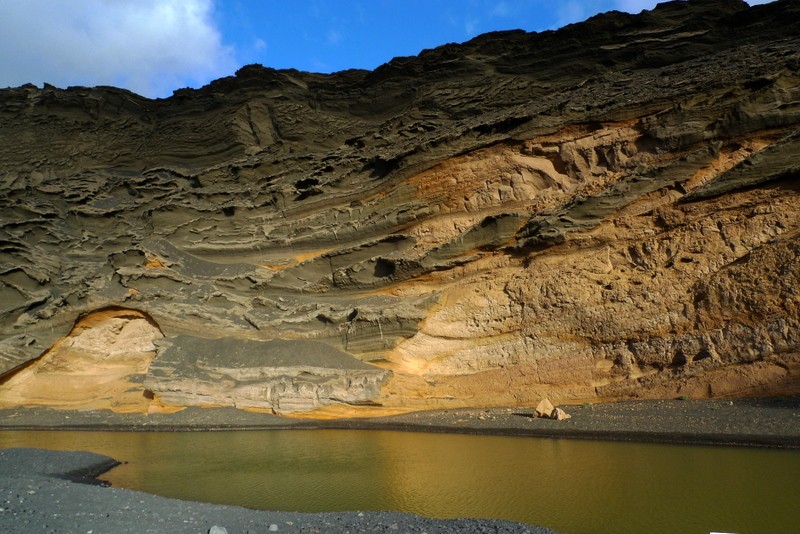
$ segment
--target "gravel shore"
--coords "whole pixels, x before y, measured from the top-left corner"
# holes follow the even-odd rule
[[[371,429],[529,436],[652,442],[800,448],[800,397],[752,399],[653,400],[570,406],[563,406],[572,419],[561,421],[533,418],[531,408],[499,408],[438,410],[383,417],[329,420],[295,419],[225,408],[191,408],[172,414],[120,414],[107,411],[63,411],[39,408],[24,408],[0,410],[0,429],[134,430],[138,431],[280,429]]]

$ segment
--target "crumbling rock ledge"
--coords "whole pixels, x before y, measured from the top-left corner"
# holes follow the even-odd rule
[[[258,341],[245,339],[225,338],[211,340],[188,336],[176,336],[164,344],[150,367],[144,386],[163,403],[176,406],[206,405],[261,409],[281,414],[310,411],[335,402],[353,405],[369,404],[379,395],[381,387],[392,373],[364,363],[340,350],[315,341],[293,340]]]

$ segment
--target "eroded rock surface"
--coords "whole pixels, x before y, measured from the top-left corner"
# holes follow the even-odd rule
[[[391,373],[366,364],[342,351],[320,342],[291,340],[256,341],[229,337],[211,340],[188,336],[177,336],[166,343],[157,360],[150,368],[145,386],[167,404],[179,406],[204,405],[263,409],[283,414],[309,411],[336,402],[353,405],[368,404],[379,395],[381,387]]]
[[[148,412],[151,406],[151,396],[147,395],[142,383],[156,352],[156,342],[164,336],[146,315],[132,310],[110,309],[93,313],[79,321],[68,335],[54,344],[52,348],[39,358],[7,378],[0,385],[0,406],[46,406],[70,409],[110,409],[120,412]]]
[[[800,4],[785,0],[751,8],[739,0],[692,0],[665,4],[636,16],[612,12],[551,33],[500,32],[394,60],[374,70],[320,75],[250,66],[198,90],[179,90],[169,99],[149,100],[115,88],[15,88],[0,91],[0,370],[9,371],[42,355],[85,314],[110,307],[140,310],[167,336],[162,347],[202,337],[185,362],[165,347],[147,373],[157,401],[308,408],[333,402],[382,404],[388,409],[510,404],[532,405],[545,396],[558,402],[638,397],[758,395],[799,392],[800,253]],[[277,375],[331,350],[365,362],[364,367],[325,371],[336,394],[290,380],[278,386],[222,379],[237,363],[211,347],[228,343],[238,355],[254,342],[266,350],[247,355],[247,369],[263,369],[272,343],[297,342],[297,361],[275,365]],[[347,397],[348,382],[364,389]],[[371,382],[358,382],[368,368]]]

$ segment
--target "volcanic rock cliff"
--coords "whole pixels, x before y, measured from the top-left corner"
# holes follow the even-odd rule
[[[0,403],[168,411],[186,405],[227,405],[292,413],[345,413],[330,407],[372,405],[386,411],[472,405],[527,405],[547,396],[565,403],[638,397],[757,395],[800,393],[800,1],[784,0],[751,8],[740,0],[670,2],[635,16],[612,11],[550,33],[498,32],[391,61],[372,72],[354,70],[325,75],[248,66],[199,90],[181,89],[168,99],[150,100],[116,88],[19,87],[0,91],[0,373]]]

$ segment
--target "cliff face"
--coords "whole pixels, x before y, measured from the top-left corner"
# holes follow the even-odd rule
[[[338,406],[379,405],[385,410],[532,403],[545,395],[563,402],[643,397],[800,393],[800,3],[788,0],[751,8],[737,0],[671,2],[637,16],[611,12],[551,33],[500,32],[394,60],[376,70],[320,75],[250,66],[198,90],[179,90],[169,99],[149,100],[115,88],[19,88],[0,91],[0,372],[0,403],[76,405],[32,385],[61,383],[58,375],[46,375],[47,361],[60,361],[61,371],[109,367],[108,356],[89,357],[104,338],[130,365],[115,375],[139,401],[109,404],[149,410],[196,404],[221,404],[291,413]],[[87,398],[98,384],[86,378]]]

